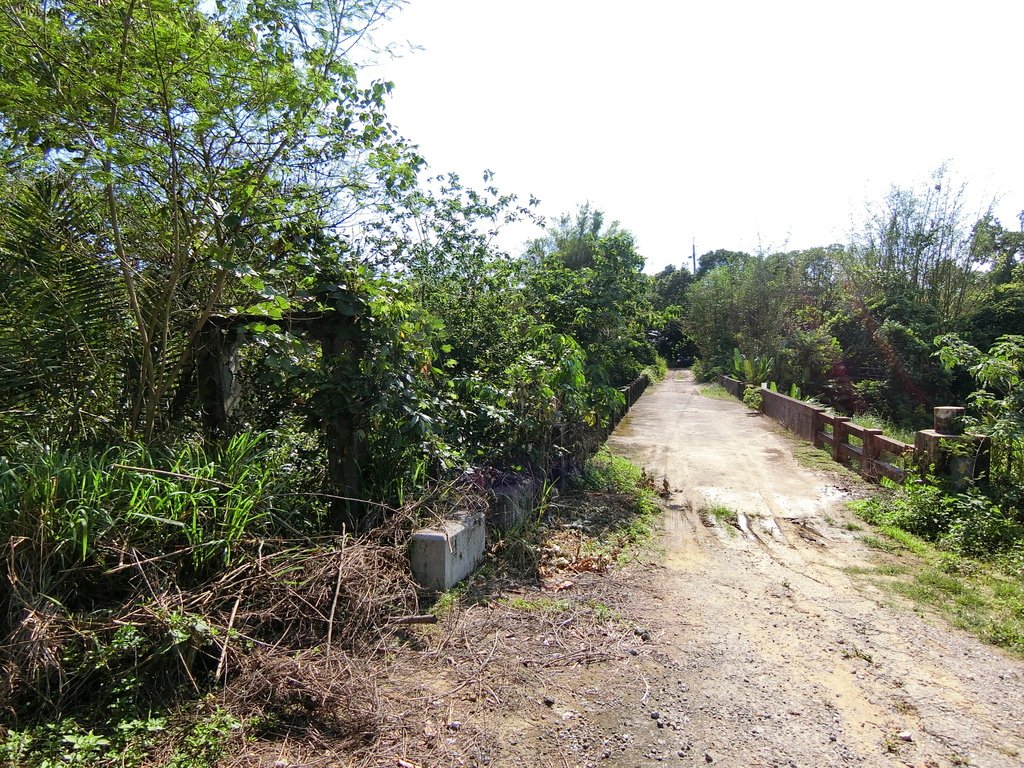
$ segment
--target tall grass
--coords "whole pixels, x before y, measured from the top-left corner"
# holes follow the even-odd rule
[[[190,444],[168,452],[131,445],[100,449],[81,446],[58,448],[35,441],[24,445],[20,456],[0,457],[0,542],[32,542],[37,555],[61,569],[96,560],[102,561],[130,546],[150,556],[171,549],[189,548],[193,568],[232,564],[234,545],[245,537],[292,525],[288,505],[278,505],[288,452],[274,446],[267,434],[240,434],[216,449]]]
[[[899,426],[871,412],[851,416],[851,421],[855,424],[862,427],[882,430],[885,436],[902,442],[911,445],[915,444],[916,430],[906,426]]]
[[[166,659],[180,658],[167,680],[179,680],[180,669],[191,680],[192,658],[210,643],[209,620],[189,614],[184,596],[238,572],[263,541],[282,534],[314,532],[323,516],[315,500],[289,492],[296,486],[291,445],[270,434],[241,434],[214,448],[184,443],[172,449],[148,449],[136,444],[102,448],[82,444],[59,447],[25,439],[15,455],[0,456],[0,713],[29,712],[99,693],[88,689],[123,652],[140,658],[128,664],[132,680],[140,681],[139,663],[167,671]],[[121,630],[151,650],[145,652],[121,646]]]

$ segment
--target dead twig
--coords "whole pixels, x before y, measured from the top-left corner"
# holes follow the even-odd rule
[[[422,615],[418,615],[399,617],[392,620],[390,624],[397,625],[435,624],[436,624],[438,620],[437,616],[432,614],[426,614]]]

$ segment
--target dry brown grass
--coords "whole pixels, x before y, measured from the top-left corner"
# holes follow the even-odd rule
[[[284,704],[288,711],[319,721],[317,726],[241,733],[230,767],[268,768],[279,761],[287,765],[363,768],[371,766],[486,764],[503,752],[501,723],[523,709],[525,703],[560,685],[565,673],[636,654],[644,642],[626,616],[628,599],[610,592],[601,576],[588,573],[576,576],[574,586],[554,592],[538,587],[522,587],[494,594],[486,582],[469,584],[466,594],[434,625],[411,627],[388,643],[387,654],[359,661],[347,658],[348,671],[337,670],[339,692],[363,672],[372,683],[346,691],[346,703],[360,696],[361,708],[345,704],[343,722],[324,717],[337,700],[324,701],[292,682],[283,703],[271,696],[267,684],[258,685],[259,696],[244,696],[250,712],[269,711],[263,701],[272,698],[269,712]],[[325,669],[302,661],[282,672],[294,678],[297,667],[322,677]],[[360,712],[366,717],[361,721],[350,719]],[[230,685],[224,694],[235,696]]]
[[[431,624],[409,625],[396,620],[422,612],[417,591],[408,574],[406,546],[411,516],[397,517],[392,525],[359,539],[337,537],[301,540],[249,540],[240,565],[186,586],[178,581],[178,559],[189,557],[187,551],[146,557],[129,549],[105,576],[122,593],[99,611],[95,600],[77,611],[47,598],[44,581],[7,552],[8,602],[17,609],[8,618],[0,660],[11,697],[8,722],[16,723],[99,711],[117,695],[111,682],[130,681],[137,702],[177,712],[151,759],[166,759],[190,726],[218,709],[230,713],[242,726],[230,733],[222,766],[433,766],[486,761],[501,750],[500,730],[477,725],[515,713],[525,698],[548,686],[553,675],[624,656],[642,642],[624,618],[619,596],[608,594],[600,574],[613,567],[612,558],[600,541],[629,511],[601,495],[559,500],[542,526],[510,543],[521,555],[513,568],[499,546],[494,548],[492,566],[471,579]],[[470,484],[436,495],[434,504],[467,503],[479,498]],[[131,648],[118,650],[118,636],[130,629]]]
[[[177,584],[174,554],[146,560],[134,552],[124,553],[123,562],[111,576],[135,589],[127,598],[106,609],[71,610],[40,588],[28,589],[24,578],[10,579],[12,611],[0,655],[6,685],[19,714],[58,715],[84,700],[96,703],[97,681],[130,674],[138,678],[139,696],[159,698],[183,684],[198,691],[248,670],[254,655],[269,663],[275,657],[319,647],[358,656],[372,651],[396,631],[391,620],[417,611],[417,591],[408,573],[404,548],[380,531],[374,537],[355,540],[338,537],[313,541],[261,540],[246,543],[249,553],[243,564],[187,589]],[[130,653],[120,651],[124,637],[130,638]],[[330,688],[336,676],[326,676]]]

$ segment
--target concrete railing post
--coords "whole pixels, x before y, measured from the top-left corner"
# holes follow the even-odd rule
[[[863,435],[861,474],[866,477],[874,477],[877,475],[874,465],[880,454],[877,438],[883,435],[883,430],[875,428],[864,428]]]
[[[966,487],[971,481],[986,476],[988,469],[988,439],[982,435],[963,435],[965,408],[953,406],[934,407],[934,429],[917,431],[915,438],[915,459],[923,474],[933,467],[935,473],[949,476],[957,488]]]
[[[958,435],[963,434],[963,418],[966,412],[965,407],[943,406],[933,408],[933,427],[935,432],[945,435]]]
[[[848,434],[847,425],[850,420],[850,417],[838,416],[833,416],[833,459],[838,462],[844,463],[844,458],[843,448],[846,444],[848,439]]]
[[[814,408],[812,416],[812,444],[817,448],[822,448],[823,442],[819,436],[824,430],[826,416],[826,412],[824,409]]]

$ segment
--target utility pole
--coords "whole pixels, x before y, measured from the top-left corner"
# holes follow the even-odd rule
[[[695,241],[695,237],[692,240],[692,272],[695,277],[696,275],[696,258]]]

